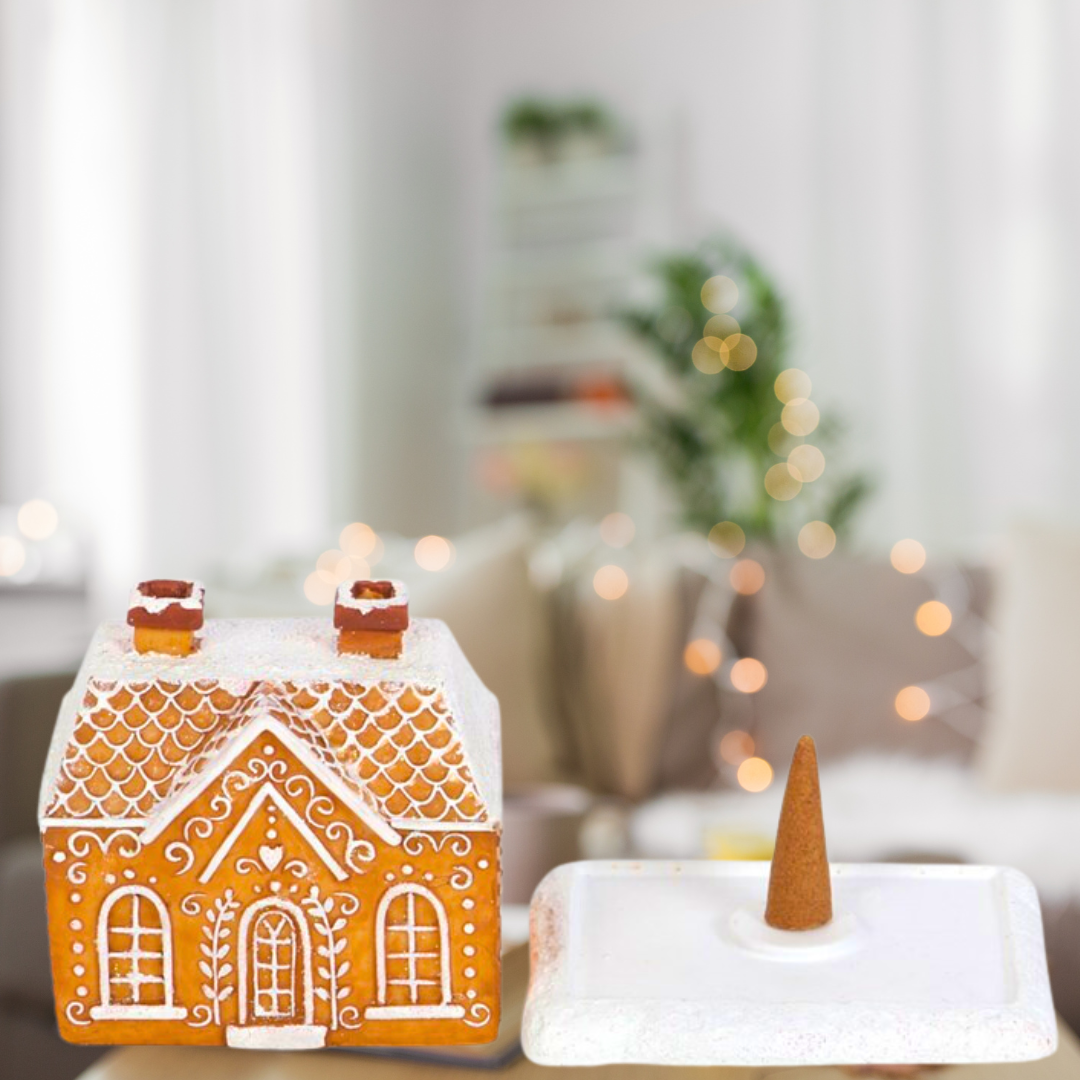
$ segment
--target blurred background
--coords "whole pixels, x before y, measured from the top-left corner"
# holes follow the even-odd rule
[[[817,737],[832,857],[1012,863],[1034,878],[1043,901],[1058,1010],[1080,1023],[1080,724],[1075,675],[1080,639],[1080,368],[1070,344],[1080,277],[1080,4],[1073,0],[546,0],[0,0],[0,774],[0,1034],[11,1075],[73,1076],[87,1059],[52,1037],[33,795],[53,717],[97,620],[122,618],[131,585],[148,576],[200,577],[215,615],[325,614],[339,580],[372,575],[406,579],[416,614],[445,618],[504,709],[507,900],[524,902],[547,867],[582,854],[768,859],[788,759],[799,734]]]

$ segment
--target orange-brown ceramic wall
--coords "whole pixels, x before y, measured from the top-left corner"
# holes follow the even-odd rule
[[[310,799],[286,797],[301,819],[310,813],[321,827],[311,829],[349,878],[340,882],[285,813],[266,799],[208,882],[198,880],[265,781],[255,782],[234,794],[228,812],[222,816],[221,781],[216,781],[159,836],[139,851],[124,831],[50,827],[45,834],[45,865],[53,971],[60,1031],[69,1041],[85,1043],[157,1043],[222,1044],[226,1025],[238,1023],[239,988],[218,1004],[222,1023],[216,1023],[200,946],[207,942],[208,916],[218,900],[237,902],[229,937],[220,942],[231,947],[221,963],[232,965],[221,986],[238,985],[238,925],[246,905],[274,895],[301,906],[307,915],[314,948],[326,941],[317,934],[313,903],[336,899],[326,922],[347,918],[335,935],[348,941],[338,959],[351,965],[339,984],[350,989],[339,1001],[340,1025],[327,1032],[327,1045],[449,1044],[486,1042],[496,1037],[499,1015],[499,836],[497,831],[401,831],[401,844],[387,843],[313,777],[310,792],[321,801],[313,812]],[[96,934],[100,909],[111,890],[127,884],[146,886],[160,897],[170,913],[174,960],[174,1004],[188,1010],[184,1020],[91,1020],[90,1009],[101,1000]],[[439,898],[447,914],[452,1003],[465,1009],[463,1019],[364,1019],[364,1008],[377,1003],[375,927],[378,904],[386,890],[402,882],[423,886]],[[289,776],[311,776],[282,743],[266,733],[232,764],[236,774],[247,772],[262,759],[284,761]],[[325,827],[336,821],[352,829],[352,840],[371,845],[372,859],[349,864],[347,831]],[[330,1003],[316,996],[314,1023],[330,1026]],[[349,896],[359,902],[359,909],[348,917]],[[313,955],[312,969],[325,968],[325,960]],[[327,982],[312,970],[315,987]]]

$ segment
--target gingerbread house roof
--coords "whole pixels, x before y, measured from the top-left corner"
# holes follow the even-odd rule
[[[98,630],[58,719],[43,780],[39,810],[42,825],[139,826],[155,831],[190,801],[261,731],[273,730],[336,794],[387,836],[396,825],[436,828],[491,827],[501,817],[499,706],[472,669],[446,626],[435,620],[414,620],[405,635],[403,656],[393,661],[337,653],[333,628],[322,619],[207,620],[198,651],[187,657],[135,653],[126,627],[107,623]]]

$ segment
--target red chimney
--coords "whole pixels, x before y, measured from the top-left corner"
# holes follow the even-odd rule
[[[196,649],[195,631],[202,627],[205,589],[201,583],[191,580],[155,579],[139,583],[131,595],[127,617],[128,624],[134,628],[134,648],[140,653],[154,652],[176,656],[187,656]]]
[[[394,580],[373,581],[359,580],[339,584],[334,609],[334,625],[338,630],[338,652],[342,654],[362,654],[378,658],[392,659],[399,657],[402,651],[403,635],[409,624],[407,587],[402,582]]]

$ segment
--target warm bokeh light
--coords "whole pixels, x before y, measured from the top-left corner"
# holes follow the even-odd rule
[[[929,694],[921,687],[913,685],[906,687],[899,692],[895,699],[895,709],[900,718],[906,721],[913,722],[921,721],[930,713],[931,701]]]
[[[316,564],[316,574],[325,582],[331,585],[335,585],[349,578],[352,573],[352,561],[345,553],[337,549],[330,549],[322,553],[318,558]]]
[[[757,357],[757,347],[753,339],[739,332],[724,339],[724,348],[721,353],[721,357],[728,368],[735,371],[743,371],[752,366]]]
[[[781,501],[787,501],[798,495],[802,487],[802,482],[792,474],[786,462],[772,466],[767,472],[764,481],[764,485],[767,492],[772,498]]]
[[[339,543],[342,550],[353,559],[366,559],[374,552],[379,541],[375,531],[369,526],[363,523],[356,522],[346,526],[342,531],[339,538]]]
[[[23,504],[18,511],[17,523],[20,530],[28,539],[39,540],[46,539],[56,531],[58,524],[58,513],[52,504],[42,499],[32,499]]]
[[[713,348],[711,343],[718,340],[714,338],[710,339],[702,338],[695,345],[692,351],[692,361],[695,367],[704,374],[714,375],[722,371],[726,362],[720,352]],[[718,348],[723,349],[722,341]]]
[[[910,574],[917,573],[926,563],[926,553],[922,544],[913,539],[904,539],[897,542],[892,548],[890,558],[893,567],[901,573]]]
[[[616,548],[622,548],[627,546],[633,541],[636,531],[635,524],[630,516],[622,512],[612,512],[605,516],[601,521],[599,529],[602,540],[609,546]]]
[[[9,536],[0,536],[0,577],[9,577],[18,573],[26,563],[26,551],[24,546],[17,538]]]
[[[708,542],[711,550],[720,558],[732,558],[738,555],[743,549],[745,545],[745,533],[739,525],[730,521],[724,521],[713,526],[708,535]]]
[[[794,448],[788,456],[787,463],[790,471],[795,478],[805,483],[814,481],[821,476],[825,468],[825,457],[819,448],[810,444],[802,444]]]
[[[781,423],[787,431],[796,436],[806,436],[812,433],[818,426],[820,419],[820,414],[816,404],[804,398],[796,398],[785,404],[781,414]]]
[[[738,300],[739,291],[735,282],[726,276],[718,275],[707,280],[701,290],[701,302],[709,311],[720,314],[725,313],[734,308]]]
[[[694,674],[702,676],[711,674],[717,670],[722,660],[722,652],[718,644],[710,639],[700,638],[688,643],[684,651],[684,662],[687,669]]]
[[[729,580],[735,591],[742,595],[751,595],[759,591],[765,583],[765,572],[760,563],[752,559],[741,559],[730,570]]]
[[[336,592],[336,585],[326,580],[317,571],[308,575],[304,584],[304,595],[311,603],[321,606],[325,606],[333,603]]]
[[[723,761],[736,766],[755,754],[755,742],[750,734],[741,730],[734,730],[726,733],[721,739],[719,745],[719,754]]]
[[[629,585],[629,579],[625,569],[612,563],[599,568],[594,575],[593,582],[594,590],[601,599],[614,601],[620,598],[627,592]]]
[[[809,376],[804,372],[795,368],[791,368],[779,373],[774,383],[774,391],[778,399],[786,404],[796,399],[804,399],[809,398],[812,386]]]
[[[372,571],[369,563],[365,559],[351,558],[350,563],[351,569],[346,578],[350,580],[369,580],[372,576]]]
[[[763,791],[769,787],[773,778],[773,770],[770,764],[760,757],[748,757],[739,767],[737,773],[737,780],[740,786],[749,792],[756,793]]]
[[[770,449],[779,456],[787,456],[798,439],[785,429],[782,423],[778,422],[770,428],[767,438]]]
[[[731,683],[736,690],[748,694],[757,692],[767,683],[767,672],[763,663],[753,658],[744,658],[739,660],[733,665],[730,675]]]
[[[729,314],[719,314],[713,316],[706,322],[702,336],[707,339],[711,337],[722,340],[734,334],[740,333],[740,326],[737,320]]]
[[[805,524],[800,530],[798,537],[798,545],[803,554],[810,558],[817,559],[825,558],[834,550],[836,543],[836,535],[831,526],[822,521],[812,521]]]
[[[453,549],[451,543],[446,538],[436,535],[428,535],[417,541],[414,550],[414,557],[416,562],[422,569],[433,572],[441,571],[449,566],[453,557]]]
[[[948,631],[952,623],[952,614],[947,605],[939,601],[931,600],[920,605],[915,614],[916,625],[921,632],[928,636],[940,636]]]

